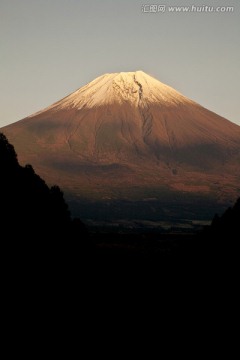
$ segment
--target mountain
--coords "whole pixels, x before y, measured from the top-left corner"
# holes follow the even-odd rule
[[[106,203],[117,201],[145,201],[144,205],[159,201],[163,204],[165,214],[169,213],[168,205],[174,204],[175,216],[182,217],[181,201],[185,201],[197,207],[196,199],[204,199],[213,203],[218,202],[226,204],[237,198],[240,191],[240,127],[201,106],[170,87],[141,71],[102,75],[63,99],[43,110],[15,123],[1,129],[15,147],[21,163],[31,163],[39,174],[51,185],[57,183],[63,188],[68,198],[88,202],[102,201]],[[133,208],[132,218],[141,210]]]

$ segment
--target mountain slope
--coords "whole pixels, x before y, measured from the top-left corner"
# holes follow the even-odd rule
[[[85,199],[112,199],[160,197],[162,193],[168,191],[187,192],[206,195],[212,193],[214,197],[231,200],[240,190],[239,184],[240,156],[240,127],[195,103],[168,86],[141,71],[127,73],[105,74],[56,103],[37,113],[2,129],[17,150],[21,162],[33,164],[37,171],[50,183],[58,183],[67,192]]]

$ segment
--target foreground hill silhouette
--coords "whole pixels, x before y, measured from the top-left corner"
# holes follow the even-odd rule
[[[54,186],[49,188],[41,177],[36,174],[31,165],[27,165],[24,167],[19,165],[16,152],[5,136],[0,133],[0,222],[2,234],[4,234],[4,241],[9,241],[15,244],[18,243],[24,244],[24,242],[36,246],[40,244],[47,244],[46,252],[54,244],[58,244],[63,241],[68,247],[68,242],[73,241],[74,236],[78,236],[79,241],[87,234],[84,226],[79,219],[72,221],[68,207],[64,199],[63,194],[58,186]]]
[[[46,290],[54,291],[55,287],[62,288],[63,283],[66,288],[79,290],[79,281],[85,278],[85,284],[81,283],[81,290],[97,285],[98,292],[102,292],[103,286],[107,283],[107,290],[112,289],[112,285],[124,284],[123,291],[127,284],[136,284],[136,279],[141,280],[145,278],[148,283],[150,278],[155,285],[159,282],[172,285],[172,281],[181,283],[184,277],[196,281],[196,276],[212,284],[212,278],[208,274],[212,272],[216,282],[215,270],[218,274],[224,263],[224,275],[228,274],[231,268],[233,252],[237,248],[232,246],[233,242],[229,242],[229,234],[233,234],[233,229],[237,229],[239,235],[239,201],[219,219],[215,218],[209,230],[199,236],[193,235],[189,236],[179,235],[169,236],[138,234],[129,235],[109,234],[97,234],[91,238],[96,245],[95,249],[89,246],[89,239],[86,235],[86,230],[80,220],[72,221],[61,191],[57,186],[49,188],[43,180],[36,174],[30,164],[23,167],[19,165],[15,151],[4,135],[0,133],[0,216],[1,244],[2,248],[6,247],[8,251],[3,252],[6,264],[4,269],[11,278],[10,286],[15,286],[21,292],[24,286],[25,291],[32,291],[34,284],[37,295],[39,291],[39,285]],[[218,236],[224,228],[225,236],[223,243],[219,243]]]
[[[239,241],[240,237],[240,197],[236,202],[233,207],[229,207],[223,214],[222,216],[215,215],[215,216],[211,224],[211,226],[209,230],[213,237],[214,236],[219,237],[225,241],[228,240],[233,244],[233,241]]]

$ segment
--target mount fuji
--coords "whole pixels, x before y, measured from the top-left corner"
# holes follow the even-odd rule
[[[193,218],[196,214],[197,201],[205,201],[205,204],[226,204],[236,199],[240,192],[240,127],[203,107],[142,71],[104,74],[66,97],[43,110],[15,123],[0,129],[15,147],[21,164],[31,163],[35,169],[50,185],[56,183],[62,187],[68,199],[87,203],[104,202],[109,205],[113,202],[136,201],[141,203],[141,212],[144,206],[154,209],[154,203],[162,203],[166,214],[171,212],[167,205],[175,203],[174,212],[177,217],[183,216],[183,202],[186,210]],[[132,216],[138,217],[139,207],[135,207]]]

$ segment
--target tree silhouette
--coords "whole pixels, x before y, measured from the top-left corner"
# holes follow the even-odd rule
[[[1,133],[0,134],[0,166],[1,170],[11,170],[15,169],[19,166],[17,158],[17,155],[14,148],[8,141],[5,135]]]
[[[71,215],[67,205],[64,199],[63,193],[57,185],[49,188],[42,178],[37,175],[31,165],[20,166],[17,159],[17,155],[14,148],[3,134],[0,134],[0,226],[3,234],[6,233],[5,239],[10,237],[15,242],[21,237],[26,241],[34,242],[39,241],[47,244],[48,249],[51,244],[59,243],[61,238],[66,246],[69,241],[79,241],[81,237],[86,237],[86,229],[80,220],[78,220],[78,230],[75,222],[71,221]],[[72,236],[77,233],[78,239]]]
[[[210,231],[212,235],[215,235],[225,239],[232,240],[239,239],[240,233],[240,197],[236,202],[233,207],[229,207],[224,213],[222,216],[215,215],[210,227]]]

